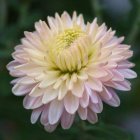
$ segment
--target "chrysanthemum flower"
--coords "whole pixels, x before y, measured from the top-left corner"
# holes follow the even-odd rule
[[[77,113],[82,120],[87,120],[91,123],[96,123],[98,119],[97,114],[98,113],[102,112],[103,106],[103,102],[115,107],[119,106],[120,101],[114,89],[125,91],[130,90],[131,83],[127,79],[136,78],[136,73],[129,69],[135,65],[127,60],[129,58],[133,55],[133,52],[129,50],[131,46],[121,44],[124,38],[123,37],[119,38],[114,35],[115,33],[110,27],[109,31],[104,23],[100,27],[97,23],[97,19],[94,19],[92,23],[85,24],[82,15],[77,15],[75,11],[71,18],[67,12],[64,12],[60,17],[56,12],[55,17],[48,17],[48,24],[44,21],[35,22],[35,32],[24,32],[25,36],[21,41],[21,44],[15,47],[15,51],[12,55],[14,60],[8,64],[7,68],[12,76],[17,77],[17,78],[11,82],[14,84],[12,91],[17,96],[25,95],[23,104],[26,109],[32,109],[31,122],[34,123],[40,118],[41,123],[47,131],[53,131],[57,126],[60,123],[63,129],[68,129],[72,124]]]

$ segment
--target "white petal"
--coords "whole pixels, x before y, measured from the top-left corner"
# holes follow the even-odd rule
[[[64,111],[62,116],[61,119],[61,125],[63,129],[69,129],[71,126],[74,120],[75,116],[74,114],[69,114],[68,112]]]
[[[65,97],[64,100],[64,104],[65,108],[68,113],[73,114],[78,110],[79,104],[79,98],[71,94],[73,93],[69,92]]]
[[[55,99],[58,95],[58,91],[54,89],[53,89],[49,88],[51,89],[46,89],[46,90],[43,96],[42,101],[43,104],[46,104]]]
[[[51,72],[53,73],[48,73],[46,77],[45,76],[43,80],[39,85],[40,88],[45,88],[53,84],[58,80],[59,76],[59,72],[53,72],[55,73]]]
[[[79,79],[74,85],[72,90],[71,90],[74,95],[78,97],[82,97],[84,90],[84,85]]]
[[[58,101],[57,99],[53,101],[52,101],[50,105],[48,117],[49,122],[51,125],[57,123],[59,120],[63,112],[63,106],[64,108],[63,103],[62,101]]]
[[[67,93],[67,88],[65,84],[63,83],[60,88],[59,90],[58,99],[58,100],[62,100],[65,96]]]
[[[30,96],[34,97],[38,97],[43,95],[45,91],[45,89],[42,89],[38,87],[38,83],[31,91],[29,94]]]

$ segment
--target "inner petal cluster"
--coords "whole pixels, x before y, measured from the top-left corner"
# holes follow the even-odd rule
[[[80,28],[79,30],[78,26],[77,28],[69,29],[67,29],[63,32],[58,35],[56,39],[56,46],[57,50],[59,48],[66,48],[70,47],[70,46],[77,38],[81,36],[82,32]]]

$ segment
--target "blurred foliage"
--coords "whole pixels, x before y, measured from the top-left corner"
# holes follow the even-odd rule
[[[132,80],[132,90],[128,93],[119,93],[122,103],[120,107],[115,109],[106,105],[105,104],[104,110],[99,116],[99,121],[96,125],[92,125],[87,122],[83,124],[83,122],[76,121],[71,129],[67,130],[63,130],[59,128],[52,134],[46,133],[39,123],[35,125],[31,125],[30,120],[30,111],[25,110],[22,106],[22,97],[16,97],[12,95],[10,82],[12,78],[9,75],[6,69],[6,66],[9,61],[11,61],[11,54],[14,50],[14,46],[20,43],[20,38],[24,37],[23,32],[27,30],[29,31],[33,31],[34,23],[40,19],[45,20],[48,15],[53,16],[55,12],[61,13],[65,10],[71,14],[75,10],[79,13],[83,13],[84,17],[86,21],[92,21],[94,17],[98,17],[99,23],[105,22],[107,26],[112,28],[117,31],[117,36],[126,36],[125,43],[132,44],[132,50],[134,50],[134,56],[131,61],[132,61],[137,65],[134,69],[139,75],[140,69],[140,47],[139,49],[140,41],[139,37],[140,33],[140,0],[126,0],[125,9],[123,6],[123,0],[113,0],[116,4],[116,2],[120,3],[121,7],[114,8],[118,5],[114,4],[110,5],[111,0],[0,0],[0,140],[28,140],[32,139],[37,140],[53,139],[62,140],[84,140],[82,139],[88,140],[92,139],[97,140],[127,140],[138,139],[138,137],[133,137],[137,135],[128,130],[125,120],[130,117],[134,114],[140,115],[140,98],[139,89],[140,79]],[[114,10],[118,8],[118,12]],[[137,130],[137,126],[133,129]],[[109,124],[115,124],[113,126]],[[140,118],[138,121],[140,122]]]

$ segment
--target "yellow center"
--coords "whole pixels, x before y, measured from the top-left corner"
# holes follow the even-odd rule
[[[57,35],[53,41],[53,43],[51,45],[51,52],[54,54],[58,53],[56,54],[58,54],[62,52],[62,50],[69,48],[73,42],[83,34],[83,32],[80,28],[76,27],[78,28],[67,29]]]
[[[68,29],[66,30],[62,33],[57,36],[56,40],[57,44],[60,44],[58,45],[62,48],[66,48],[70,46],[82,33],[82,31],[78,28],[74,29]]]

